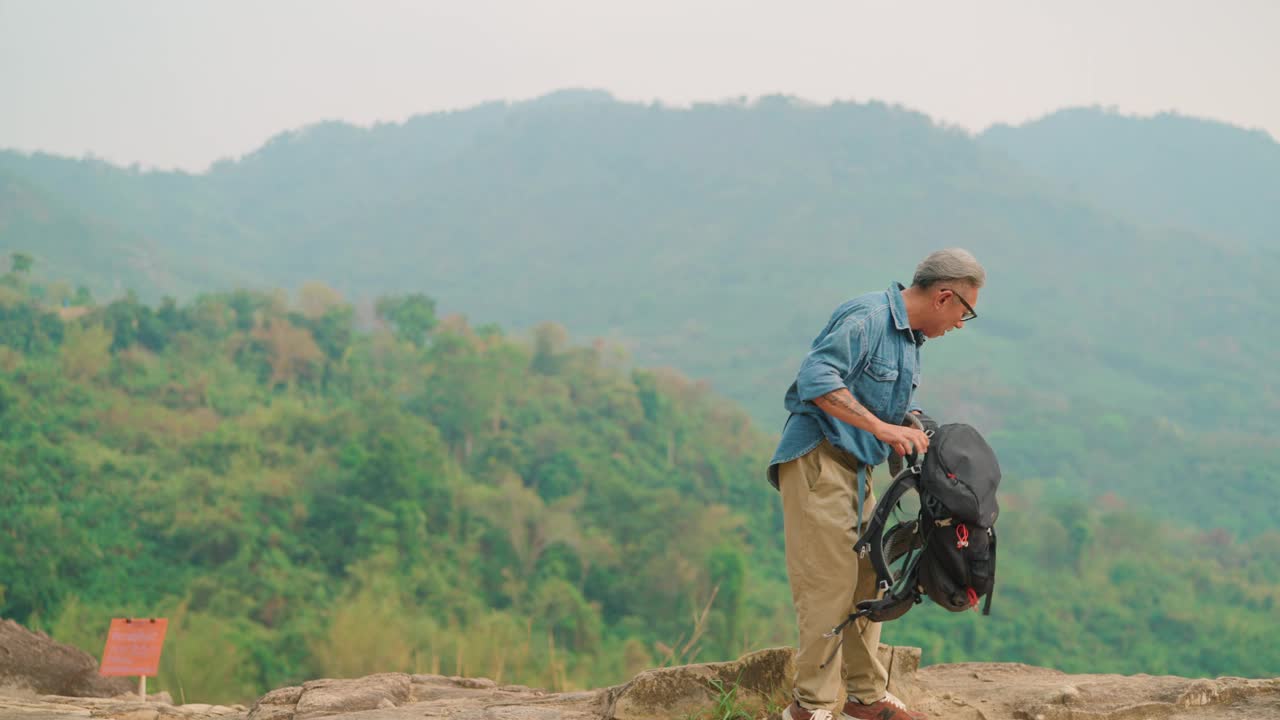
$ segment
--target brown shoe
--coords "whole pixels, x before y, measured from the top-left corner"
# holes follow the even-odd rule
[[[782,712],[782,720],[833,720],[833,714],[828,710],[824,708],[815,710],[810,710],[800,705],[798,701],[794,701]]]
[[[842,720],[928,720],[924,713],[908,710],[902,701],[888,692],[885,697],[875,703],[864,704],[852,697],[848,698],[842,709]]]

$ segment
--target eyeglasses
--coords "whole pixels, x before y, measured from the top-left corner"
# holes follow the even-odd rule
[[[966,311],[960,320],[963,322],[970,322],[978,316],[971,306],[960,294],[953,290],[948,288],[940,288],[943,290],[947,290],[953,293],[953,295],[964,307]]]

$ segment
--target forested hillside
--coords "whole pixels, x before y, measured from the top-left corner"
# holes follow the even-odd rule
[[[606,94],[571,90],[524,103],[496,103],[364,129],[332,122],[281,134],[256,152],[197,175],[139,172],[94,161],[1,153],[0,168],[13,186],[36,190],[4,196],[0,249],[30,251],[49,280],[72,278],[105,299],[131,288],[149,302],[242,286],[267,290],[321,279],[359,302],[392,292],[429,292],[445,310],[515,330],[558,321],[580,340],[601,336],[626,347],[638,366],[673,366],[743,404],[767,435],[782,425],[781,398],[809,341],[834,307],[850,296],[906,279],[921,256],[941,246],[972,248],[991,273],[976,323],[925,348],[921,400],[941,419],[967,419],[1001,442],[1012,477],[1040,477],[1086,500],[1111,491],[1163,518],[1249,537],[1276,525],[1280,411],[1272,280],[1280,271],[1280,254],[1265,241],[1280,223],[1280,204],[1266,200],[1280,183],[1273,140],[1219,123],[1161,118],[1138,122],[1083,110],[976,139],[907,110],[876,103],[815,106],[781,97],[680,109],[617,102]],[[1232,168],[1244,168],[1229,185],[1214,181]]]
[[[773,442],[730,402],[672,371],[631,369],[622,350],[605,340],[578,346],[554,323],[517,335],[452,316],[438,319],[433,299],[415,292],[352,305],[320,283],[292,293],[236,291],[148,305],[131,296],[95,304],[87,295],[50,307],[51,288],[32,279],[31,257],[18,255],[0,282],[0,525],[0,613],[98,654],[110,616],[163,615],[172,621],[158,686],[188,701],[246,700],[265,690],[309,678],[398,670],[468,674],[549,687],[585,687],[620,682],[641,669],[674,662],[731,658],[746,650],[794,642],[776,495],[762,475]],[[1021,661],[1071,670],[1261,676],[1280,668],[1273,621],[1280,596],[1280,532],[1262,529],[1249,540],[1162,522],[1112,496],[1083,504],[1046,477],[1009,476],[1002,520],[1000,581],[992,617],[951,615],[925,604],[886,629],[886,641],[922,645],[929,663],[971,659]],[[1034,448],[997,434],[1001,457]]]
[[[680,653],[726,656],[781,630],[771,619],[783,596],[773,499],[758,479],[767,444],[744,415],[697,384],[665,371],[622,371],[616,348],[572,348],[559,325],[541,325],[527,342],[515,342],[493,326],[473,328],[457,316],[437,322],[432,301],[421,294],[383,297],[365,320],[377,329],[358,332],[356,310],[324,286],[307,286],[294,305],[282,294],[238,292],[151,307],[126,298],[65,321],[29,298],[42,294],[19,271],[6,276],[0,323],[0,473],[0,550],[0,612],[100,652],[104,617],[163,612],[178,623],[161,683],[194,697],[247,698],[272,686],[318,674],[403,669],[466,671],[544,684],[600,682],[661,661],[663,641]],[[700,638],[688,648],[695,616],[709,608]]]

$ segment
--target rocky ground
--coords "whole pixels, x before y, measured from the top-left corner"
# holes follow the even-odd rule
[[[449,718],[453,720],[740,720],[777,717],[788,700],[794,653],[789,649],[765,649],[731,662],[694,665],[646,671],[623,685],[591,691],[555,693],[517,685],[500,685],[489,679],[386,673],[355,679],[323,679],[272,691],[249,706],[174,705],[166,692],[149,696],[144,703],[133,693],[94,698],[48,691],[50,679],[29,676],[28,667],[51,671],[72,693],[115,692],[117,684],[102,686],[83,672],[83,658],[61,654],[62,667],[19,657],[14,649],[35,647],[35,641],[12,642],[15,631],[0,629],[0,720],[61,720],[80,717],[119,720],[300,720],[334,717],[368,720],[407,720],[411,718]],[[964,663],[919,668],[919,649],[881,646],[881,657],[891,672],[890,689],[914,707],[939,720],[1280,720],[1280,679],[1191,679],[1169,676],[1071,675],[1053,670],[1011,663]]]

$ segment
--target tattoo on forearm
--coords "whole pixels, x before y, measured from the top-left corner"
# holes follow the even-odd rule
[[[835,409],[844,409],[856,416],[864,416],[869,413],[861,404],[857,402],[847,390],[837,390],[821,397],[816,401],[822,406],[825,412],[828,408]]]

